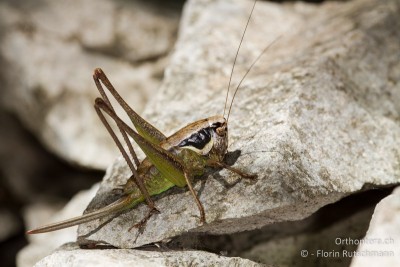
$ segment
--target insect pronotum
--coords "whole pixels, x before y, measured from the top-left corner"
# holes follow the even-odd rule
[[[175,186],[181,187],[188,186],[200,212],[200,222],[205,223],[205,212],[203,206],[194,190],[191,182],[194,176],[198,176],[204,174],[206,168],[225,168],[245,178],[254,179],[256,175],[247,174],[224,163],[224,159],[228,146],[228,123],[231,110],[236,95],[241,84],[251,69],[261,56],[277,39],[266,47],[254,61],[240,81],[233,94],[226,118],[225,118],[231,81],[239,51],[257,1],[255,0],[237,49],[231,72],[226,94],[223,115],[217,115],[191,123],[167,137],[156,128],[137,114],[124,100],[118,93],[101,69],[95,69],[93,76],[96,86],[102,98],[96,98],[94,107],[104,125],[116,144],[131,170],[132,174],[124,186],[122,197],[109,205],[87,214],[56,223],[47,225],[28,231],[28,235],[53,231],[84,223],[131,208],[142,202],[146,202],[150,210],[143,220],[133,226],[142,226],[157,210],[151,196],[159,194]],[[134,126],[136,131],[122,121],[116,113],[104,90],[103,85],[117,101],[128,115]],[[105,112],[117,125],[128,148],[130,156],[105,118]],[[144,160],[140,162],[129,140],[128,135],[134,140],[147,156]]]

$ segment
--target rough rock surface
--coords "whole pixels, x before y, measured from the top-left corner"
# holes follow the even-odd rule
[[[252,267],[261,266],[267,266],[262,264],[258,264],[249,260],[235,257],[225,257],[202,251],[171,251],[163,252],[138,250],[120,249],[96,250],[77,250],[77,246],[73,244],[67,244],[61,248],[34,265],[35,267],[50,266],[74,266],[78,267],[83,266],[87,267],[94,266],[144,266],[148,267],[163,266],[248,266]]]
[[[384,199],[377,205],[366,236],[362,239],[363,243],[358,248],[356,256],[352,259],[351,267],[357,267],[364,266],[362,267],[375,266],[400,266],[400,187],[398,187],[392,194]]]
[[[301,221],[281,223],[275,226],[267,227],[263,228],[259,234],[265,236],[258,242],[252,242],[244,240],[244,243],[255,244],[249,248],[246,248],[236,255],[248,259],[258,262],[267,263],[274,266],[287,267],[293,266],[300,267],[318,266],[319,267],[336,267],[349,266],[351,262],[351,257],[342,257],[343,251],[351,253],[357,249],[357,245],[349,243],[339,243],[338,239],[343,240],[347,239],[358,240],[364,236],[368,227],[368,223],[373,212],[373,205],[369,208],[358,210],[348,202],[355,199],[350,197],[342,203],[336,203],[329,207],[324,207],[309,217]],[[331,257],[320,257],[321,251],[328,252],[335,251],[341,254],[339,256]],[[269,232],[266,230],[272,228]]]
[[[271,42],[282,35],[263,57],[243,84],[236,98],[229,122],[230,135],[229,160],[235,161],[234,166],[245,171],[258,174],[257,182],[243,181],[225,170],[209,175],[194,185],[204,206],[208,224],[200,226],[197,208],[188,190],[175,189],[157,198],[156,205],[162,213],[153,216],[140,234],[137,229],[127,230],[147,214],[147,207],[143,205],[114,218],[105,218],[79,227],[80,243],[104,243],[123,248],[130,248],[168,239],[188,231],[220,234],[255,229],[271,223],[305,218],[326,204],[334,202],[347,195],[361,190],[400,182],[400,108],[399,57],[400,51],[399,32],[400,22],[398,1],[372,1],[328,2],[321,5],[258,3],[239,56],[233,82],[235,86],[254,59]],[[194,120],[221,113],[224,101],[225,92],[234,54],[248,15],[250,3],[241,1],[189,1],[185,8],[178,41],[160,93],[154,98],[144,116],[167,134]],[[91,205],[92,210],[115,198],[110,191],[130,176],[120,159],[114,165],[102,184],[97,196]]]
[[[1,102],[16,114],[48,148],[64,159],[82,166],[105,169],[117,154],[114,144],[105,131],[93,108],[94,99],[98,94],[91,76],[94,68],[101,66],[124,97],[139,111],[158,88],[166,62],[165,58],[175,40],[179,16],[179,8],[171,8],[166,4],[153,4],[142,1],[128,1],[92,0],[83,2],[74,0],[66,2],[45,0],[36,5],[25,1],[15,1],[7,0],[0,3],[0,69],[2,76]]]

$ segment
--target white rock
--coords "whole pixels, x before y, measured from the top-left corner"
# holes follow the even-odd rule
[[[364,239],[360,240],[361,244],[355,254],[350,267],[389,266],[400,266],[400,186],[394,190],[392,194],[381,201],[376,207],[367,233]]]
[[[160,10],[159,6],[146,4],[141,1],[129,2],[117,2],[108,0],[74,1],[63,2],[46,0],[37,5],[22,1],[12,5],[7,2],[0,3],[0,23],[4,26],[0,43],[1,72],[4,79],[1,102],[16,114],[38,137],[50,149],[66,160],[87,167],[105,169],[118,153],[115,146],[102,125],[93,108],[94,100],[98,94],[92,79],[93,68],[100,67],[104,69],[121,93],[134,108],[139,111],[143,110],[145,104],[154,94],[159,86],[162,72],[166,62],[165,57],[174,42],[179,15],[177,10],[171,9]]]
[[[234,257],[225,257],[202,251],[171,251],[163,252],[138,250],[120,249],[94,250],[80,250],[73,244],[68,244],[43,259],[35,265],[35,267],[50,266],[73,266],[77,267],[106,266],[147,266],[145,267],[160,266],[266,266],[248,260]]]
[[[208,177],[195,185],[206,212],[207,225],[200,226],[197,208],[189,191],[175,189],[155,200],[160,212],[149,220],[142,234],[135,229],[127,231],[147,213],[147,207],[143,205],[115,218],[106,218],[81,226],[79,230],[81,244],[99,242],[122,248],[130,248],[169,239],[188,231],[219,234],[255,229],[275,222],[299,220],[308,216],[323,206],[362,189],[365,185],[381,186],[400,182],[399,163],[400,132],[399,119],[400,77],[391,69],[399,63],[393,55],[400,54],[400,44],[393,34],[400,22],[397,12],[397,1],[372,1],[331,2],[316,6],[302,3],[287,5],[259,2],[257,6],[239,57],[233,83],[235,85],[248,67],[265,46],[282,34],[282,38],[265,54],[246,80],[235,101],[230,119],[230,151],[241,151],[240,155],[234,166],[244,171],[258,174],[258,180],[254,183],[243,181],[225,170]],[[185,8],[179,39],[160,94],[154,98],[145,114],[152,123],[168,134],[189,122],[222,112],[225,90],[235,51],[247,18],[251,3],[239,1],[189,1]],[[114,195],[108,192],[122,183],[131,175],[119,160],[106,178],[92,206],[100,206]]]

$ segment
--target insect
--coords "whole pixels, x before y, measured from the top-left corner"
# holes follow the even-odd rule
[[[226,118],[225,117],[227,106],[229,91],[236,61],[241,45],[257,1],[254,2],[237,50],[232,68],[227,90],[223,115],[218,115],[203,119],[189,124],[168,137],[136,113],[124,100],[119,94],[101,69],[95,69],[93,78],[101,97],[96,99],[94,107],[99,117],[116,144],[132,172],[131,176],[123,187],[123,196],[118,200],[93,212],[52,224],[47,225],[28,231],[28,235],[49,232],[77,225],[132,208],[142,202],[146,202],[149,208],[149,212],[136,226],[142,226],[157,210],[151,196],[157,195],[175,186],[182,187],[188,186],[200,213],[200,222],[205,223],[205,211],[192,185],[193,177],[204,175],[206,168],[224,168],[247,179],[255,179],[256,175],[248,174],[241,171],[224,163],[224,159],[228,146],[228,124],[230,112],[237,92],[241,84],[251,69],[261,56],[276,40],[268,45],[255,60],[245,74],[236,88],[233,95]],[[104,89],[103,85],[115,99],[128,115],[136,130],[133,129],[120,119],[116,113]],[[116,123],[127,146],[126,150],[107,120],[105,113]],[[145,153],[146,158],[140,162],[129,140],[129,135]]]

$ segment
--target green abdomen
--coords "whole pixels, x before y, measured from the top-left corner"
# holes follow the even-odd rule
[[[141,163],[138,168],[138,174],[143,180],[146,188],[150,196],[161,194],[176,185],[170,181],[152,164],[148,158],[145,158]],[[190,175],[195,176],[201,175],[204,173],[205,165],[205,158],[198,154],[193,151],[186,149],[182,149],[178,155],[186,166],[190,166]],[[131,199],[133,199],[131,207],[135,206],[139,203],[144,201],[144,198],[139,189],[134,182],[133,177],[129,179],[124,188],[125,194],[130,195]]]

